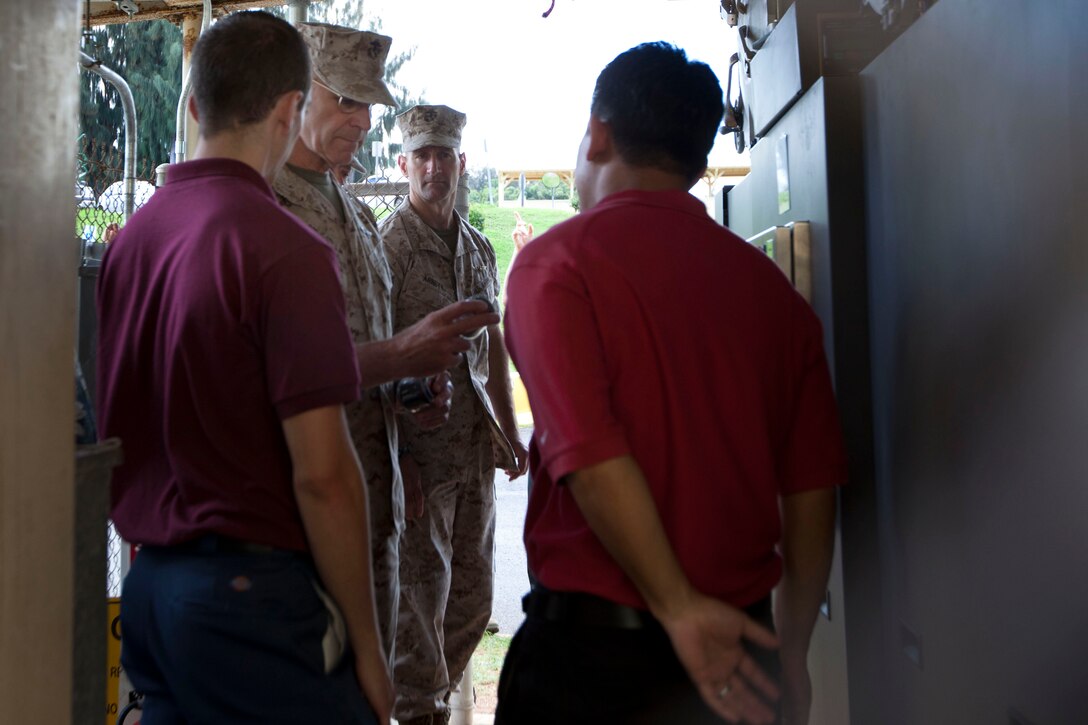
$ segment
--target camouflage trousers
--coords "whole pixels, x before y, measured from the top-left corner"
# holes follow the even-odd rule
[[[394,661],[399,603],[399,543],[403,522],[397,522],[398,514],[403,517],[403,505],[396,506],[395,496],[403,497],[403,491],[393,491],[389,478],[378,473],[372,474],[365,472],[366,482],[373,583],[377,618],[381,640],[391,669]]]
[[[475,464],[452,472],[442,460],[435,465],[420,464],[425,502],[423,518],[407,522],[400,543],[400,597],[394,673],[395,699],[394,716],[399,721],[446,711],[451,688],[456,688],[489,620],[492,603],[495,518],[494,457],[489,443],[477,447],[479,455]]]

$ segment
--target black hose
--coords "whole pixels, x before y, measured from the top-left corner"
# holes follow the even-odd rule
[[[116,725],[125,725],[125,721],[128,715],[134,710],[142,710],[141,704],[143,696],[133,691],[130,695],[130,702],[119,712]]]

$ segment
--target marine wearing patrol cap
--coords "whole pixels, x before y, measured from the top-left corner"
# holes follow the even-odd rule
[[[390,37],[371,32],[322,23],[301,23],[296,26],[310,50],[314,75],[317,80],[337,94],[359,102],[388,105],[395,108],[397,103],[384,82],[385,64],[392,41]]]
[[[462,130],[467,120],[467,115],[444,105],[417,105],[398,115],[396,121],[403,135],[403,151],[407,153],[428,146],[438,146],[456,149],[460,148]]]

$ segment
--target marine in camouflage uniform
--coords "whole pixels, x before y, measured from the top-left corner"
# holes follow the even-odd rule
[[[373,213],[333,183],[327,172],[325,186],[314,184],[316,173],[287,165],[275,180],[274,189],[282,204],[327,240],[336,251],[345,298],[349,329],[356,345],[393,336],[391,304],[392,274],[382,248]],[[381,386],[365,391],[358,401],[346,407],[349,429],[362,464],[367,488],[374,584],[379,625],[386,654],[392,658],[396,621],[398,586],[398,542],[404,519],[403,483],[396,463],[398,446],[396,416],[388,392]],[[298,27],[310,48],[315,81],[360,102],[396,105],[381,79],[391,40],[386,36],[306,22]]]
[[[396,105],[381,79],[391,39],[377,34],[318,23],[304,23],[298,27],[311,52],[315,85],[313,99],[292,154],[273,185],[282,205],[324,237],[336,251],[344,293],[349,327],[359,355],[361,377],[367,387],[359,401],[346,407],[349,428],[364,471],[370,522],[370,543],[377,616],[383,645],[391,664],[395,649],[399,567],[398,542],[404,523],[404,492],[398,461],[397,418],[390,393],[392,377],[437,373],[458,360],[455,353],[468,347],[458,336],[462,330],[430,324],[431,335],[413,335],[410,342],[392,346],[382,343],[406,339],[394,336],[391,305],[392,277],[372,212],[335,183],[329,170],[350,162],[370,127],[370,104]],[[373,370],[380,368],[391,372],[390,380],[376,379]]]
[[[282,204],[326,239],[336,250],[345,297],[348,324],[355,344],[388,338],[393,334],[390,302],[392,285],[390,268],[382,250],[372,212],[334,185],[340,197],[341,210],[295,170],[285,167],[275,181],[274,188]],[[363,468],[368,496],[371,548],[376,606],[386,654],[393,656],[398,594],[398,542],[404,523],[404,492],[397,460],[398,434],[393,404],[386,386],[377,386],[365,391],[356,402],[345,406],[349,429]]]
[[[448,701],[487,625],[492,605],[495,513],[494,470],[499,465],[515,476],[524,470],[525,450],[518,439],[505,351],[497,325],[474,338],[461,363],[450,370],[454,386],[450,420],[441,428],[426,431],[401,425],[402,443],[419,468],[424,505],[421,518],[409,521],[401,540],[401,590],[394,677],[396,696],[394,714],[401,723],[442,722],[448,717]],[[381,223],[382,236],[394,275],[394,316],[397,327],[409,325],[437,308],[478,294],[497,302],[500,292],[495,254],[490,242],[452,209],[459,167],[463,172],[463,157],[456,158],[465,116],[444,106],[418,106],[397,117],[406,141],[400,163],[410,182],[410,198]],[[488,367],[496,362],[499,374],[492,378]]]

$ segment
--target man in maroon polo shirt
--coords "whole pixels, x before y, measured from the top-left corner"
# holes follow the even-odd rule
[[[723,111],[721,89],[711,70],[668,44],[641,45],[620,55],[599,75],[575,172],[583,213],[551,230],[521,251],[510,275],[506,324],[508,346],[528,391],[536,426],[529,455],[534,483],[524,533],[530,568],[541,583],[525,599],[527,618],[509,650],[499,687],[498,724],[604,722],[645,723],[775,722],[779,693],[786,723],[806,723],[811,695],[805,657],[828,575],[833,543],[836,486],[846,480],[843,449],[819,321],[771,260],[708,218],[703,204],[686,192],[702,175]],[[772,618],[770,594],[778,586]]]
[[[170,167],[167,184],[126,225],[105,255],[98,289],[100,418],[103,435],[121,437],[125,462],[114,472],[111,515],[122,537],[141,547],[124,585],[122,600],[123,666],[144,701],[143,722],[388,723],[392,700],[390,677],[377,630],[369,561],[366,506],[362,476],[345,424],[343,405],[358,397],[360,376],[346,322],[334,251],[326,242],[278,205],[270,184],[296,139],[310,88],[310,57],[296,29],[267,13],[236,13],[214,24],[193,50],[191,111],[202,125],[194,160]]]

